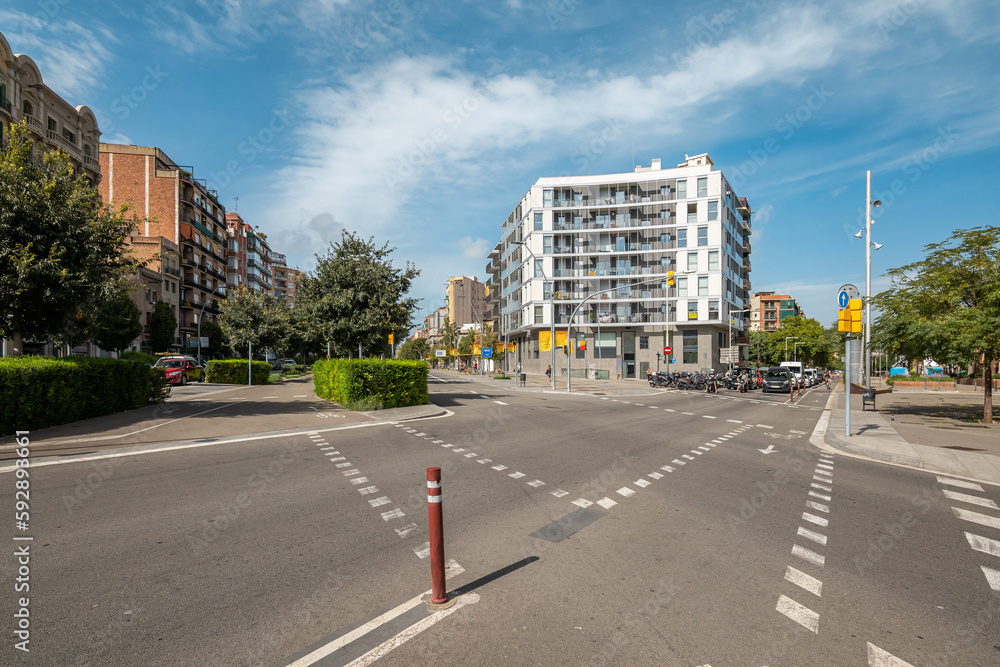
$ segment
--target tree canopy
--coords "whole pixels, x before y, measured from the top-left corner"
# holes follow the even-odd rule
[[[128,239],[138,223],[127,215],[127,207],[115,209],[101,205],[98,191],[86,177],[75,175],[69,155],[61,151],[50,151],[39,157],[35,155],[24,122],[11,128],[7,141],[0,149],[0,263],[0,310],[7,315],[0,320],[0,336],[13,339],[16,354],[20,353],[22,339],[45,339],[52,337],[68,342],[82,340],[90,318],[100,303],[120,291],[123,281],[136,271],[138,264],[128,251]]]
[[[127,292],[123,292],[103,301],[100,305],[90,325],[88,332],[91,338],[101,349],[119,352],[130,346],[135,339],[142,333],[141,312]]]
[[[270,349],[279,348],[286,335],[289,322],[289,311],[286,304],[267,295],[257,293],[242,286],[241,288],[229,291],[228,299],[221,304],[222,311],[219,320],[222,331],[235,351],[242,353],[251,343],[255,348]]]
[[[799,316],[782,318],[780,329],[773,332],[763,332],[765,337],[752,338],[751,359],[755,359],[756,351],[752,345],[756,344],[762,347],[762,360],[766,357],[769,363],[778,364],[783,361],[797,359],[807,366],[824,367],[832,367],[836,348],[819,321]]]
[[[428,340],[424,338],[418,338],[416,339],[408,339],[399,346],[397,353],[398,358],[402,359],[415,360],[426,359],[432,354]]]
[[[309,339],[320,348],[331,343],[331,351],[337,356],[348,356],[357,352],[359,344],[369,355],[387,349],[389,333],[401,338],[408,332],[412,315],[417,305],[417,299],[406,297],[413,279],[421,273],[408,262],[404,270],[395,268],[389,257],[394,250],[386,244],[378,247],[372,237],[367,240],[343,229],[340,242],[331,243],[326,255],[316,255],[317,265],[315,270],[301,277],[296,304]]]
[[[150,347],[154,353],[167,351],[174,344],[177,325],[177,319],[170,304],[161,300],[155,304],[148,326],[149,340]]]
[[[893,356],[903,356],[910,360],[932,358],[939,363],[963,363],[982,366],[985,382],[983,423],[992,423],[992,366],[1000,356],[1000,226],[985,226],[956,231],[944,242],[927,245],[925,259],[888,271],[892,287],[873,298],[873,306],[879,313],[872,330],[873,347],[881,349]]]

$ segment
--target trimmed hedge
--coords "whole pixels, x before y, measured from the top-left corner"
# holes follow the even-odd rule
[[[379,402],[386,408],[420,405],[430,403],[427,384],[428,368],[427,363],[419,361],[366,359],[355,360],[333,359],[320,359],[313,366],[313,374],[315,393],[322,398],[346,406],[350,404]]]
[[[163,369],[154,369],[144,361],[77,357],[57,358],[21,356],[0,359],[0,434],[9,434],[17,430],[33,430],[67,423],[87,418],[130,410],[163,401],[169,394]]]
[[[235,384],[247,384],[247,360],[232,359],[230,360],[217,360],[209,361],[206,370],[206,381],[214,383]],[[252,361],[251,380],[253,385],[265,385],[269,383],[269,377],[272,371],[271,365],[263,361]]]
[[[141,361],[151,366],[155,364],[160,359],[157,356],[136,351],[127,351],[119,354],[118,358],[130,360]]]

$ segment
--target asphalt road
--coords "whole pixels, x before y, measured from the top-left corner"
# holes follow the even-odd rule
[[[992,590],[981,566],[1000,568],[997,548],[1000,489],[943,484],[933,475],[822,452],[809,442],[829,393],[817,388],[790,406],[784,395],[648,391],[644,396],[571,396],[501,390],[451,375],[432,383],[432,401],[450,412],[439,418],[385,425],[357,415],[319,419],[301,388],[259,397],[197,417],[204,426],[246,435],[241,441],[170,450],[170,437],[157,436],[158,453],[34,468],[31,472],[31,654],[16,651],[10,638],[0,648],[2,664],[73,665],[285,664],[339,637],[338,648],[316,664],[338,665],[380,654],[380,664],[509,665],[903,665],[997,665],[1000,657],[1000,594]],[[373,619],[430,588],[424,470],[433,464],[443,468],[446,557],[457,563],[449,587],[462,593],[457,610],[430,614],[421,604],[385,623]],[[14,558],[2,559],[3,612],[9,620],[16,609]],[[3,501],[14,506],[14,477],[0,474]],[[82,431],[47,440],[54,443],[86,437]],[[193,413],[215,405],[183,406]]]

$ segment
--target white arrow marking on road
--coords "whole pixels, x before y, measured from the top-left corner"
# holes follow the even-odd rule
[[[879,648],[870,643],[867,643],[868,651],[868,663],[870,667],[914,667],[910,663],[906,662]]]
[[[758,451],[762,452],[764,454],[768,454],[776,452],[776,451],[773,444],[771,444],[765,449],[759,449]]]

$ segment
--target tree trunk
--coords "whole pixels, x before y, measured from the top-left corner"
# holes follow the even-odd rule
[[[10,356],[21,356],[23,353],[23,338],[19,332],[13,332],[10,341]]]
[[[986,359],[984,366],[984,410],[982,422],[986,424],[992,424],[993,418],[992,402],[993,388],[993,359]]]

